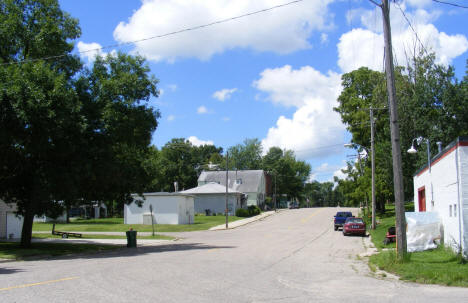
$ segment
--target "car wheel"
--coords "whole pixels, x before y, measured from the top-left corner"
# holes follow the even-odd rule
[[[347,236],[347,235],[343,230],[343,236]]]
[[[336,226],[334,226],[334,230],[337,231],[338,229],[338,227]]]

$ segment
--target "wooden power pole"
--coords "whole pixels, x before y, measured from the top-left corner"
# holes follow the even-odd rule
[[[371,106],[370,110],[370,114],[371,136],[371,157],[372,179],[371,185],[372,201],[372,221],[371,226],[372,230],[375,230],[376,226],[376,210],[375,189],[375,148],[374,141],[375,143],[374,136],[374,124],[373,109]]]
[[[387,85],[387,89],[390,113],[390,125],[392,150],[393,168],[394,191],[395,201],[396,229],[397,243],[397,254],[399,259],[403,258],[407,251],[406,232],[406,226],[404,202],[403,180],[400,139],[398,120],[396,93],[394,75],[394,71],[392,45],[391,36],[390,19],[389,15],[390,9],[389,4],[389,0],[382,0],[380,7],[382,8],[385,49],[385,65]]]

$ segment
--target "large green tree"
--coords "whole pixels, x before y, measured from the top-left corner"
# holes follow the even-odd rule
[[[434,55],[427,56],[414,56],[406,67],[395,67],[395,79],[399,103],[398,110],[401,135],[403,170],[405,195],[406,199],[411,199],[413,195],[413,183],[412,176],[417,169],[427,163],[426,146],[420,146],[418,155],[410,155],[403,151],[411,146],[412,139],[419,136],[427,137],[431,144],[432,155],[435,155],[437,140],[446,145],[458,136],[466,134],[468,101],[463,91],[463,86],[466,80],[459,83],[454,76],[453,68],[436,64]],[[386,85],[384,75],[366,68],[361,68],[342,76],[343,91],[337,100],[339,104],[335,109],[340,114],[343,121],[352,135],[352,141],[358,149],[363,147],[370,151],[370,129],[369,108],[373,106],[375,115],[376,185],[377,208],[383,212],[386,200],[393,200],[393,189],[390,136],[387,105]],[[354,182],[354,190],[343,183],[342,189],[348,188],[352,191],[362,191],[363,188],[370,192],[370,163],[369,159],[364,159],[365,170],[362,175],[347,180],[346,182]]]
[[[0,148],[2,152],[0,159],[0,198],[8,202],[17,204],[19,213],[24,219],[21,242],[24,247],[30,246],[33,220],[34,215],[40,215],[69,203],[90,201],[117,200],[130,201],[130,192],[140,192],[148,178],[142,164],[147,155],[151,135],[157,125],[158,112],[148,107],[147,102],[151,96],[157,96],[157,80],[149,75],[149,70],[142,58],[120,54],[104,58],[97,58],[91,70],[85,69],[79,59],[71,54],[73,47],[72,41],[80,35],[78,21],[62,11],[56,0],[27,0],[21,1],[5,0],[0,3],[0,121]]]
[[[311,166],[303,161],[297,160],[293,151],[287,150],[283,150],[277,147],[271,147],[266,155],[262,158],[262,168],[272,176],[274,184],[276,182],[276,190],[278,195],[285,194],[292,198],[303,198],[304,186],[310,174]]]

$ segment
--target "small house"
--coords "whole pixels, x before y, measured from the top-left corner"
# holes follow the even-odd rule
[[[8,204],[1,200],[0,201],[0,239],[14,239],[21,238],[21,235],[23,223],[23,218],[20,216],[16,216],[16,211],[17,209],[15,204]]]
[[[414,176],[414,192],[415,212],[422,212],[428,211],[435,212],[439,215],[443,227],[443,231],[442,235],[446,246],[450,246],[456,251],[461,251],[466,256],[468,256],[468,137],[459,137],[430,160],[430,164],[423,166]]]
[[[238,170],[234,171],[228,171],[228,176],[226,181],[226,171],[203,171],[198,178],[198,186],[210,183],[217,183],[225,187],[227,182],[229,188],[235,191],[243,193],[247,195],[246,206],[255,205],[260,207],[264,206],[266,193],[266,181],[265,172],[262,170]]]
[[[226,205],[226,187],[214,182],[211,182],[179,193],[184,194],[188,194],[194,196],[194,203],[195,213],[204,213],[208,214],[225,213]],[[230,188],[228,188],[227,198],[228,198],[228,215],[234,215],[237,209],[242,207],[242,193],[241,193]]]
[[[144,193],[142,197],[137,195],[133,195],[135,201],[130,204],[124,206],[124,224],[144,224],[151,225],[153,220],[154,224],[193,224],[194,220],[194,197],[190,195],[175,193],[156,192],[158,193]]]

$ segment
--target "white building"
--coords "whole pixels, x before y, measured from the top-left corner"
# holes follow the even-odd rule
[[[415,212],[433,211],[439,214],[444,230],[443,234],[445,245],[450,246],[456,250],[461,249],[464,255],[468,257],[468,137],[460,137],[450,144],[436,156],[432,158],[430,168],[426,165],[417,172],[414,177],[414,192]]]
[[[23,223],[23,217],[17,217],[15,213],[16,211],[16,204],[7,204],[0,199],[0,239],[14,239],[21,238],[21,235]]]
[[[160,192],[156,193],[144,193],[143,195],[145,199],[137,195],[133,195],[135,201],[130,204],[124,206],[124,224],[151,224],[151,216],[150,205],[152,206],[153,220],[155,224],[193,224],[194,220],[194,197],[190,195],[175,193],[167,193]],[[142,200],[141,208],[137,203],[136,200]]]
[[[194,203],[195,213],[205,213],[208,209],[210,213],[225,213],[226,205],[226,186],[223,186],[217,183],[211,182],[191,189],[180,192],[182,194],[188,194],[194,196]],[[242,193],[241,193],[230,188],[228,188],[228,215],[235,215],[237,209],[242,207]]]
[[[265,204],[266,186],[266,180],[264,170],[240,170],[238,171],[228,171],[228,187],[236,191],[246,194],[247,198],[246,206],[255,205],[261,207]],[[198,185],[200,186],[205,184],[214,182],[224,186],[226,186],[226,171],[203,171],[198,178]]]

